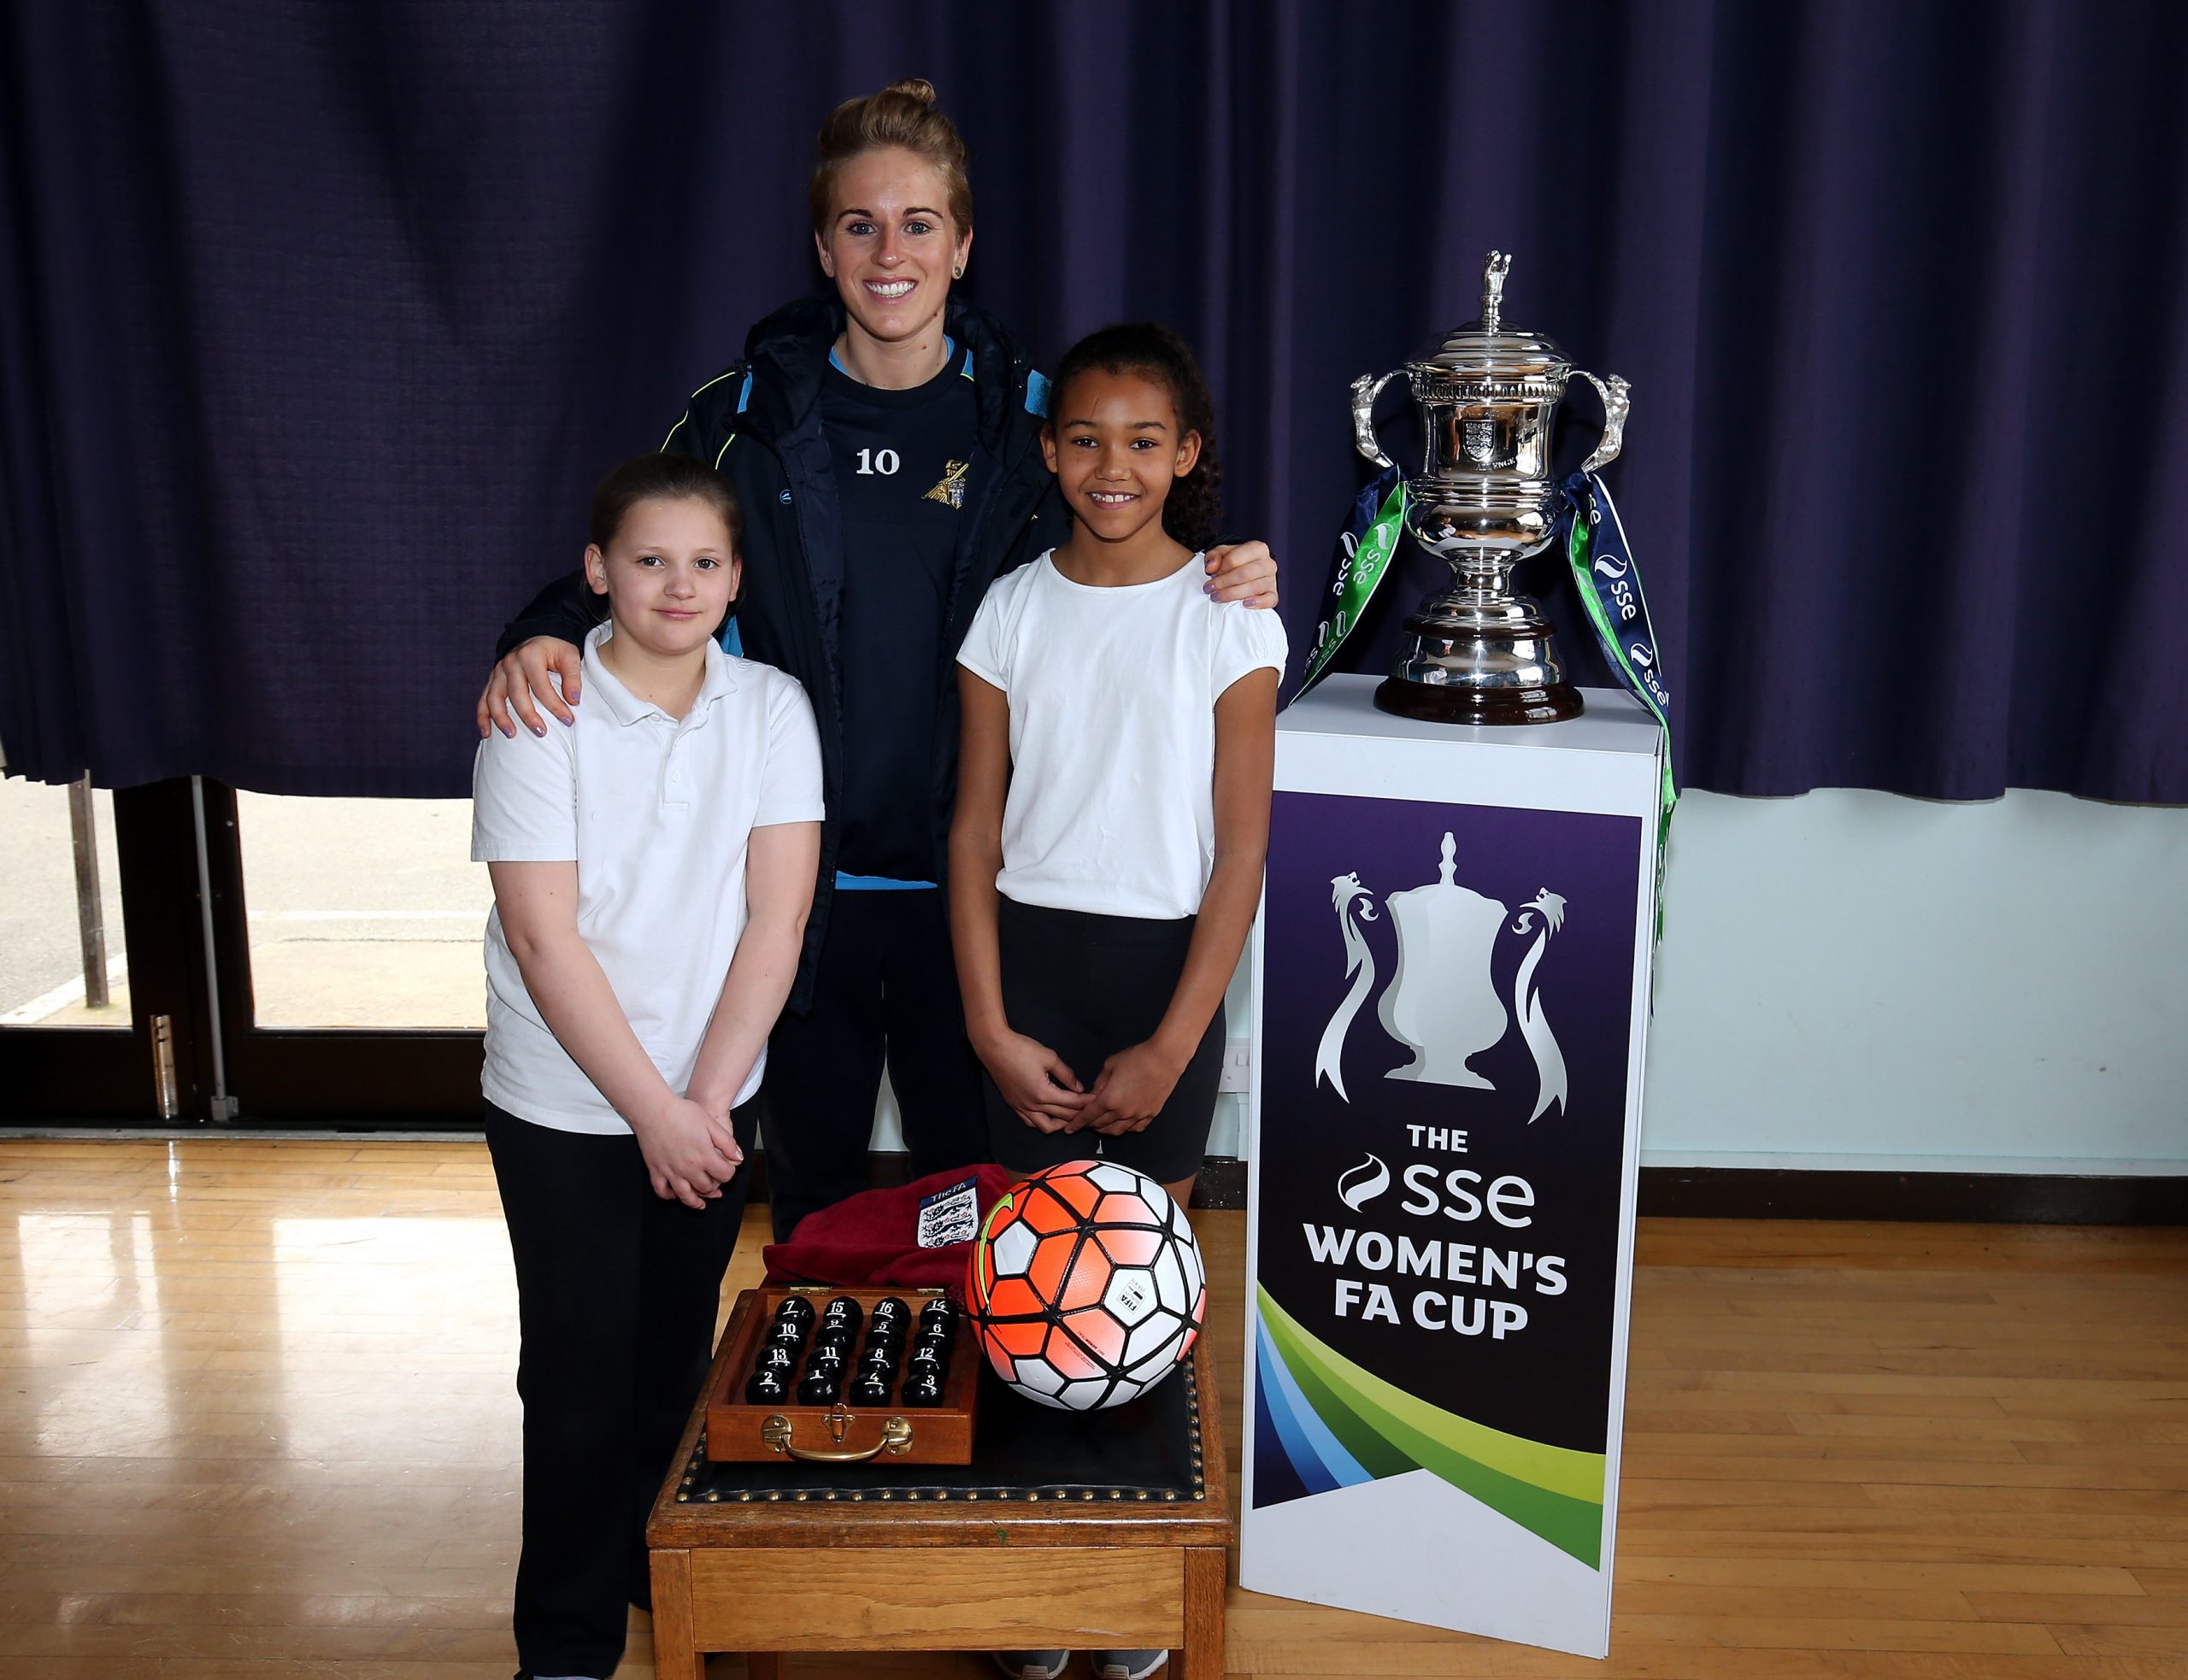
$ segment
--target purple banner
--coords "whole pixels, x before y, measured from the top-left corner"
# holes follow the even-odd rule
[[[1268,863],[1263,956],[1254,1492],[1257,1507],[1419,1467],[1431,1469],[1592,1565],[1597,1560],[1611,1373],[1643,823],[1628,817],[1279,792]]]

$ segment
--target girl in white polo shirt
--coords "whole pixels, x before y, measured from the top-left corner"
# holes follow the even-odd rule
[[[485,937],[489,1004],[484,1076],[487,1135],[516,1261],[521,1336],[518,1386],[524,1405],[523,1540],[513,1619],[526,1676],[610,1676],[624,1650],[626,1601],[648,1602],[644,1522],[708,1368],[721,1288],[744,1207],[750,1099],[762,1082],[767,1038],[793,982],[816,872],[822,807],[818,731],[803,689],[780,671],[723,654],[715,639],[737,592],[741,513],[727,482],[698,461],[657,454],[616,467],[595,494],[585,568],[610,612],[582,650],[587,704],[569,725],[484,739],[475,765],[473,858],[489,863],[497,903]]]
[[[998,1160],[1020,1172],[1099,1154],[1150,1172],[1185,1204],[1204,1154],[1225,1043],[1221,1002],[1259,901],[1271,794],[1275,699],[1286,643],[1275,614],[1232,611],[1209,598],[1196,549],[1214,537],[1220,516],[1212,401],[1189,349],[1168,328],[1144,324],[1105,328],[1069,350],[1056,373],[1043,447],[1075,523],[1068,541],[991,588],[958,655],[963,738],[950,849],[953,935],[969,1035],[985,1070],[991,1135]]]

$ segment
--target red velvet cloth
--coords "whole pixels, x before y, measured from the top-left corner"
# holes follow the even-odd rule
[[[769,1284],[826,1284],[874,1287],[944,1288],[962,1301],[972,1244],[968,1242],[922,1250],[915,1239],[921,1199],[974,1177],[981,1218],[1016,1181],[1016,1175],[997,1165],[983,1165],[933,1173],[900,1187],[870,1190],[809,1215],[798,1223],[788,1242],[768,1245],[762,1253]]]

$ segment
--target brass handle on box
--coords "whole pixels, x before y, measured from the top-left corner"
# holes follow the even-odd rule
[[[892,1416],[885,1422],[880,1438],[873,1446],[861,1449],[821,1449],[800,1447],[793,1442],[794,1424],[789,1418],[777,1413],[762,1420],[759,1431],[762,1442],[773,1451],[802,1460],[820,1463],[851,1463],[868,1460],[885,1452],[898,1456],[909,1451],[913,1442],[913,1425],[903,1416]]]

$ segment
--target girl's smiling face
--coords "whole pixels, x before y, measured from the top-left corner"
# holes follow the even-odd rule
[[[1053,395],[1050,421],[1042,433],[1045,459],[1079,526],[1102,543],[1122,543],[1144,536],[1150,526],[1160,540],[1162,509],[1174,480],[1191,473],[1202,444],[1197,432],[1182,432],[1171,394],[1163,384],[1129,369],[1119,373],[1096,367],[1079,373]]]
[[[939,325],[956,267],[962,267],[970,250],[972,231],[956,227],[948,212],[948,188],[938,169],[916,154],[899,148],[883,146],[845,162],[835,179],[831,221],[815,238],[823,269],[833,281],[856,328],[882,343],[913,341]]]
[[[678,658],[699,649],[715,633],[736,594],[741,569],[726,524],[715,506],[696,496],[650,497],[631,506],[607,549],[588,545],[585,567],[593,591],[607,595],[617,637],[627,637],[638,647],[661,658]]]

